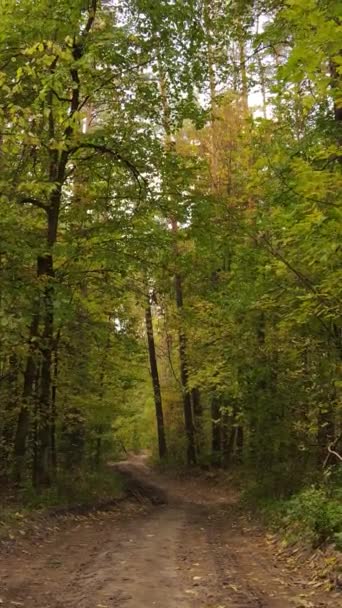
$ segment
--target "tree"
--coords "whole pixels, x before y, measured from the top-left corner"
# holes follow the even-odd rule
[[[267,491],[295,490],[308,479],[318,478],[340,435],[341,418],[337,377],[341,354],[339,235],[340,135],[340,21],[336,2],[188,2],[128,0],[119,4],[107,2],[9,0],[4,6],[0,30],[0,146],[1,150],[0,259],[0,381],[1,411],[0,441],[1,477],[21,483],[30,475],[37,489],[54,482],[63,470],[102,466],[108,451],[150,445],[156,425],[159,457],[180,462],[245,466]],[[252,107],[255,89],[260,90],[262,110]]]

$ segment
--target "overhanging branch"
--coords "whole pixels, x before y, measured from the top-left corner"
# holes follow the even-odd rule
[[[43,210],[47,212],[48,206],[39,200],[34,197],[28,196],[24,196],[18,199],[17,198],[17,203],[20,204],[30,204]]]
[[[131,173],[140,186],[140,182],[143,181],[146,185],[146,179],[142,176],[140,172],[132,162],[124,157],[117,151],[110,148],[103,144],[92,143],[90,142],[85,142],[76,147],[70,149],[70,152],[75,152],[82,149],[94,150],[96,152],[110,156],[124,165]]]

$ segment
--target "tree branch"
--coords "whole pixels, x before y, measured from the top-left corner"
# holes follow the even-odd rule
[[[25,196],[17,200],[17,204],[30,204],[34,206],[42,209],[46,212],[48,210],[48,206],[37,199],[33,197],[29,196]]]
[[[83,33],[84,36],[88,34],[92,28],[93,24],[95,20],[98,2],[98,0],[91,0],[90,5],[88,9],[88,19],[84,30]]]
[[[81,149],[89,149],[99,153],[108,155],[120,162],[127,167],[134,177],[139,184],[141,179],[146,185],[146,179],[142,176],[140,172],[133,163],[129,160],[125,158],[117,151],[110,148],[103,144],[99,144],[88,142],[86,142],[81,144],[76,147],[70,149],[70,153],[75,152]]]
[[[323,468],[327,468],[326,467],[330,459],[330,456],[333,455],[339,459],[341,462],[342,460],[342,456],[334,449],[339,443],[342,438],[342,434],[341,434],[327,447],[328,453],[323,464]]]
[[[328,446],[328,452],[336,457],[341,461],[342,461],[342,457],[339,453],[334,450],[332,450],[331,446]]]
[[[71,103],[72,99],[70,98],[60,96],[54,89],[51,89],[52,94],[60,101],[63,102]]]

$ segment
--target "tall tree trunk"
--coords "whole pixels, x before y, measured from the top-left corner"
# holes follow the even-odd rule
[[[56,435],[56,428],[57,406],[57,390],[58,368],[58,354],[59,334],[55,344],[54,352],[53,375],[53,379],[51,397],[51,416],[50,435],[51,453],[50,452],[51,463],[50,464],[52,473],[54,477],[56,476],[57,466],[57,458]]]
[[[95,456],[95,467],[98,471],[100,469],[102,457],[102,435],[101,431],[98,431],[98,435],[96,439]]]
[[[339,65],[337,61],[330,59],[330,81],[333,98],[334,117],[336,125],[336,141],[339,148],[339,152],[337,156],[338,162],[342,165],[342,154],[340,149],[342,142],[342,133],[341,129],[342,119],[342,106],[341,99],[339,93],[341,90],[342,77],[339,69]],[[340,346],[339,347],[341,354],[341,333],[340,333],[338,342]],[[341,58],[342,52],[339,53],[339,58]],[[341,24],[341,20],[339,18],[339,25]]]
[[[211,418],[212,440],[212,446],[211,444],[212,452],[212,458],[213,464],[219,465],[221,462],[221,419],[220,406],[217,397],[213,396],[211,400]]]
[[[210,110],[210,163],[210,175],[211,187],[214,192],[219,190],[219,178],[218,163],[216,145],[216,121],[217,117],[215,116],[216,104],[216,82],[214,66],[214,57],[213,44],[211,30],[212,19],[213,19],[211,12],[212,7],[210,0],[205,0],[203,7],[203,14],[205,29],[205,36],[207,60],[209,80]]]
[[[38,451],[39,433],[39,419],[40,415],[39,408],[39,400],[38,396],[40,384],[40,380],[41,366],[37,366],[36,371],[33,390],[33,405],[32,410],[33,424],[31,424],[30,433],[32,450],[31,448],[32,456],[32,470],[31,472],[32,484],[34,487],[38,487],[38,481],[36,477],[36,473],[38,469],[39,449]]]
[[[336,122],[339,123],[342,121],[342,104],[340,100],[336,98],[337,94],[341,87],[341,82],[342,78],[338,68],[339,68],[337,61],[330,60],[330,66],[331,86],[334,96],[333,102],[334,110],[334,117]],[[340,145],[341,143],[340,137],[338,141]],[[340,53],[341,58],[342,53]],[[338,135],[340,136],[340,132]]]
[[[39,420],[37,453],[38,451],[37,466],[34,476],[38,485],[49,485],[51,478],[51,431],[52,409],[52,358],[54,347],[54,282],[53,248],[57,239],[58,221],[62,192],[62,185],[64,181],[67,159],[65,155],[58,166],[58,176],[59,182],[52,193],[47,211],[47,245],[48,253],[38,258],[39,275],[44,285],[43,290],[42,307],[44,328],[41,343],[42,362],[41,371],[41,381],[39,397]],[[55,155],[53,154],[51,162],[50,179],[54,177],[56,172]]]
[[[42,360],[39,399],[39,416],[37,454],[38,454],[36,465],[37,469],[34,474],[37,486],[50,484],[50,455],[51,439],[52,379],[52,364],[53,340],[53,289],[52,282],[54,274],[52,254],[47,255],[40,257],[41,275],[44,279],[46,283],[43,296],[44,316],[44,329],[41,342]]]
[[[197,456],[201,454],[203,450],[203,410],[201,401],[201,397],[199,389],[195,387],[191,391],[191,396],[193,416],[195,431],[196,446],[196,450]]]
[[[180,370],[182,390],[185,431],[187,443],[187,461],[190,465],[196,463],[195,432],[192,412],[191,395],[188,384],[187,342],[186,336],[182,322],[183,297],[182,282],[180,272],[176,269],[174,280],[175,284],[176,303],[180,318],[179,333],[179,348]],[[162,68],[162,64],[158,49],[159,86],[163,111],[163,123],[165,134],[165,149],[170,152],[173,147],[171,136],[170,109],[168,101],[168,96],[167,85]],[[173,244],[175,260],[179,259],[179,253],[177,241],[178,229],[177,218],[171,217],[171,228],[174,239]]]
[[[262,104],[263,118],[266,119],[267,117],[267,107],[266,84],[266,76],[265,74],[266,70],[264,65],[262,61],[262,57],[259,52],[255,54],[258,67],[258,72],[260,80],[260,90],[262,98]],[[259,33],[259,18],[257,18],[256,31],[256,35],[260,34]],[[248,98],[248,91],[247,93],[247,100]]]
[[[0,421],[0,478],[7,481],[10,474],[12,452],[13,448],[13,443],[15,431],[16,411],[19,396],[18,385],[18,356],[13,352],[9,357],[5,357],[1,370],[5,378],[2,378],[2,390],[0,396],[0,403],[2,410],[2,418]]]
[[[233,407],[233,411],[230,415],[226,408],[222,414],[222,423],[221,421],[222,429],[222,463],[224,467],[228,467],[230,463],[233,450],[235,442],[236,430],[235,423],[234,425],[236,412],[235,411],[235,403]]]
[[[242,426],[238,425],[236,429],[236,458],[237,462],[241,463],[242,461],[243,450],[244,442],[244,431]]]
[[[246,65],[246,60],[245,43],[242,37],[242,29],[241,27],[240,38],[238,43],[239,47],[240,68],[241,80],[241,93],[243,105],[246,115],[248,112],[248,79]]]
[[[22,400],[22,404],[19,412],[14,443],[14,479],[17,483],[21,482],[25,464],[26,457],[27,439],[30,427],[30,416],[33,403],[33,392],[36,375],[39,336],[40,304],[39,299],[34,304],[35,308],[31,322],[29,334],[29,349],[24,374],[24,382]],[[37,272],[38,278],[40,270],[39,264],[37,264]]]
[[[187,461],[190,465],[196,463],[195,431],[192,412],[191,395],[188,384],[187,342],[186,336],[180,323],[179,334],[179,346],[180,368],[181,381],[183,396],[183,406],[185,429],[187,441]],[[175,287],[177,308],[181,317],[183,305],[183,300],[182,283],[180,274],[176,272],[175,279]]]
[[[159,455],[160,459],[167,457],[167,447],[165,433],[162,399],[160,384],[157,361],[155,344],[153,327],[152,312],[150,299],[148,296],[145,312],[145,318],[148,346],[148,350],[154,398],[157,428]]]
[[[71,88],[70,103],[67,113],[68,123],[64,131],[64,142],[65,146],[61,152],[53,147],[49,148],[48,168],[48,181],[51,187],[51,194],[46,205],[37,205],[45,210],[47,218],[46,254],[38,256],[37,263],[38,275],[42,280],[43,288],[42,306],[43,322],[43,333],[41,345],[42,362],[41,371],[41,383],[38,397],[39,401],[39,416],[38,443],[39,456],[36,461],[38,469],[34,472],[38,483],[48,483],[50,476],[50,463],[49,452],[51,444],[51,403],[52,355],[54,346],[53,323],[54,290],[53,285],[54,272],[53,267],[53,249],[57,239],[58,224],[63,185],[65,181],[70,152],[70,142],[75,131],[79,126],[79,121],[72,125],[71,120],[80,109],[80,95],[81,85],[77,63],[84,55],[86,48],[84,41],[89,34],[94,24],[98,5],[97,0],[91,0],[88,7],[88,18],[82,34],[82,40],[74,38],[72,49],[73,58],[75,62],[69,72]],[[32,317],[29,339],[29,351],[26,364],[24,382],[23,405],[19,415],[15,444],[15,472],[17,479],[20,479],[25,459],[26,442],[29,429],[29,407],[37,365],[34,354],[36,343],[39,337],[39,307]],[[54,92],[52,87],[47,97],[47,105],[49,109],[48,124],[48,130],[51,141],[55,138]],[[57,58],[51,63],[50,70],[52,81],[57,62]]]

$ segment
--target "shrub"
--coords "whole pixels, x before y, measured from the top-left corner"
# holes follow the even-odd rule
[[[342,533],[342,504],[339,499],[338,492],[329,494],[326,489],[313,486],[302,491],[287,502],[286,514],[284,518],[284,522],[289,534],[295,537],[307,537],[313,545],[317,546],[328,541],[333,541],[337,542]]]

